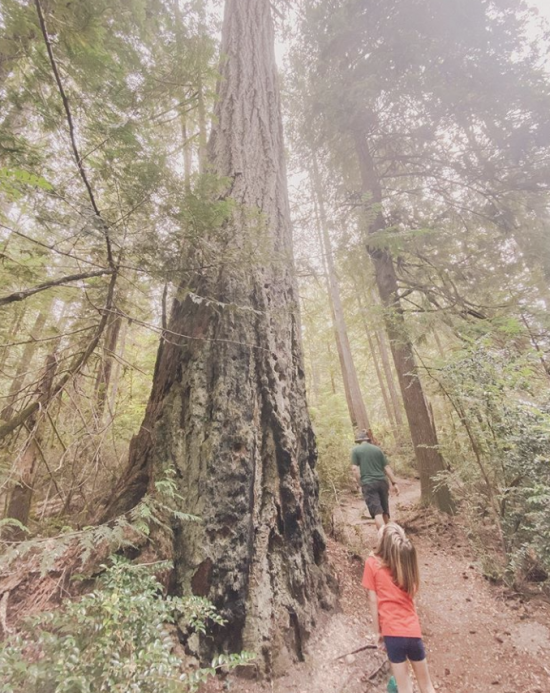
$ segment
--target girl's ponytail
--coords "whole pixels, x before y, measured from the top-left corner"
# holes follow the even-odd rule
[[[415,547],[400,526],[395,523],[389,523],[382,528],[380,538],[375,553],[389,569],[396,584],[413,598],[419,587],[419,575],[418,562]]]

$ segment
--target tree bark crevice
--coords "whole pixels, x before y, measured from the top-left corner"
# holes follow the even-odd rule
[[[221,50],[224,57],[209,151],[210,171],[230,180],[234,211],[221,232],[213,232],[207,243],[220,264],[191,276],[182,289],[218,302],[215,309],[206,302],[195,303],[189,296],[174,301],[168,328],[174,333],[191,335],[191,339],[165,339],[159,349],[152,391],[142,427],[130,446],[129,464],[103,514],[105,518],[130,509],[167,469],[174,467],[183,511],[201,516],[202,522],[175,526],[174,547],[177,586],[182,593],[192,593],[193,583],[201,585],[227,621],[201,640],[201,655],[210,656],[214,651],[246,648],[264,655],[259,667],[266,674],[281,672],[289,661],[299,659],[319,608],[328,608],[334,600],[317,503],[316,446],[307,410],[289,216],[281,120],[270,5],[262,0],[227,0]],[[261,245],[261,257],[251,251],[251,237]],[[221,302],[238,308],[218,307]],[[232,254],[226,261],[226,247]]]

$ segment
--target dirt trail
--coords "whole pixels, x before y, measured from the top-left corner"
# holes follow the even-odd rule
[[[422,584],[417,603],[433,680],[437,691],[449,693],[474,693],[490,691],[497,693],[550,693],[550,606],[542,600],[525,601],[489,584],[479,573],[461,529],[455,523],[415,509],[419,495],[418,482],[401,483],[401,496],[391,500],[392,517],[404,524],[414,540],[419,554]],[[361,497],[343,497],[335,517],[344,535],[344,543],[329,542],[329,554],[341,586],[341,611],[324,617],[309,643],[305,662],[291,667],[286,675],[268,684],[253,683],[232,677],[207,688],[208,693],[218,690],[231,690],[241,693],[380,693],[386,690],[388,671],[384,654],[379,651],[368,650],[352,655],[348,653],[374,640],[366,596],[360,585],[364,559],[375,543],[376,533],[373,522],[365,517],[365,507]]]

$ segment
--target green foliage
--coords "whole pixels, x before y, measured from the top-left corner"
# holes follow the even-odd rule
[[[310,410],[317,440],[318,450],[318,461],[317,468],[320,485],[320,508],[323,524],[327,529],[331,527],[333,511],[339,500],[339,495],[350,488],[350,453],[352,441],[352,431],[346,404],[344,398],[339,395],[325,393],[317,405]]]
[[[457,353],[453,361],[441,370],[438,377],[467,434],[464,438],[443,439],[442,444],[453,470],[448,477],[469,523],[473,541],[479,548],[486,572],[496,577],[519,579],[536,574],[541,579],[550,574],[550,421],[550,403],[543,388],[539,394],[536,387],[537,362],[530,355],[522,356],[507,349],[497,350],[477,341],[469,348]],[[504,554],[504,563],[497,557]]]
[[[104,691],[111,693],[159,693],[195,691],[199,684],[223,666],[230,669],[251,661],[252,657],[249,653],[216,657],[209,667],[189,672],[182,671],[182,659],[173,652],[176,643],[169,625],[182,620],[192,629],[204,633],[209,623],[222,624],[223,620],[206,600],[195,597],[179,597],[163,596],[161,586],[152,573],[167,567],[160,564],[149,566],[132,565],[118,558],[110,567],[102,566],[105,570],[95,590],[78,600],[66,602],[62,608],[26,621],[21,631],[7,639],[0,648],[0,678],[3,683],[2,693],[97,693]]]
[[[86,527],[75,532],[71,527],[62,527],[60,532],[57,526],[55,536],[32,538],[16,543],[0,541],[3,550],[0,556],[0,571],[9,569],[15,562],[33,555],[40,557],[38,568],[42,576],[55,569],[56,562],[62,558],[70,548],[77,547],[81,568],[85,567],[88,561],[101,546],[109,546],[112,552],[135,547],[135,542],[150,537],[153,531],[171,538],[173,523],[201,522],[200,517],[179,510],[181,497],[177,492],[177,487],[173,470],[168,469],[160,479],[155,482],[155,491],[145,495],[139,503],[125,516],[121,516],[109,524]],[[5,518],[0,523],[0,527],[15,527],[29,533],[29,529],[13,518]]]
[[[9,169],[4,167],[0,169],[0,192],[5,193],[8,199],[15,200],[23,196],[25,192],[25,186],[30,186],[37,187],[43,190],[48,191],[53,190],[53,186],[43,177],[18,169]]]

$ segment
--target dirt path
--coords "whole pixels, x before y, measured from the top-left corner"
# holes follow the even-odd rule
[[[403,523],[413,538],[419,554],[422,586],[417,602],[433,680],[438,691],[449,693],[474,693],[492,691],[496,693],[550,693],[550,606],[541,600],[526,602],[502,589],[490,585],[479,573],[462,532],[455,523],[418,512],[415,507],[418,499],[418,482],[403,482],[400,499],[392,499],[392,517]],[[379,651],[368,650],[352,655],[347,654],[373,640],[366,596],[360,584],[364,559],[375,543],[376,531],[371,519],[365,519],[365,507],[361,497],[344,497],[335,518],[342,530],[344,543],[329,542],[329,554],[341,586],[341,611],[326,617],[309,643],[306,661],[291,668],[286,675],[270,684],[253,683],[232,677],[207,690],[233,690],[239,693],[377,693],[386,690],[388,671],[384,654]]]

